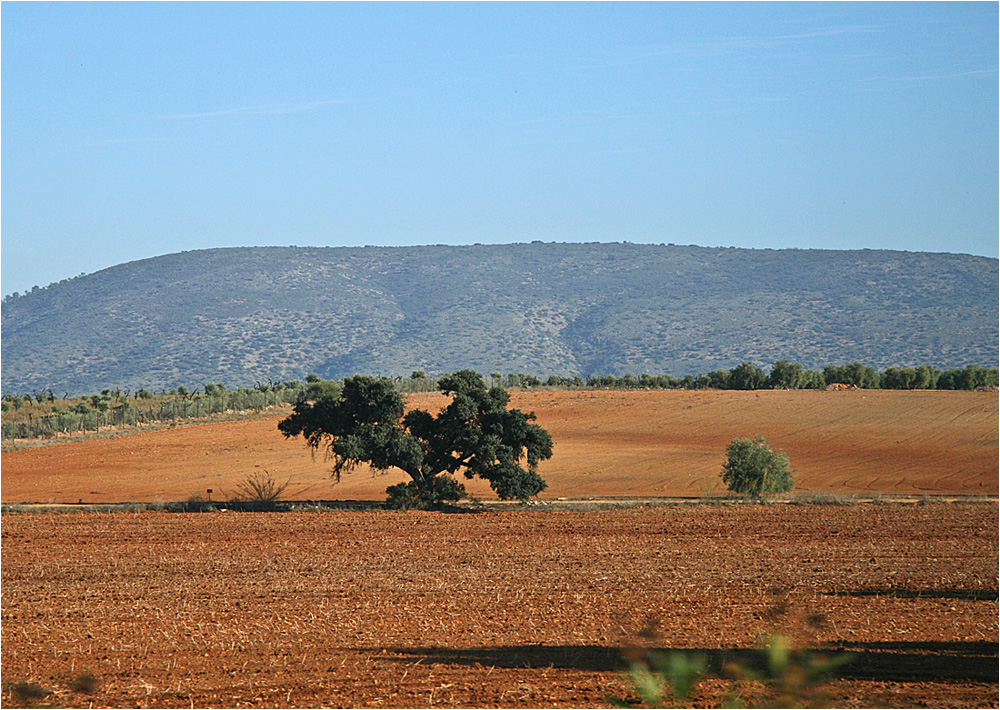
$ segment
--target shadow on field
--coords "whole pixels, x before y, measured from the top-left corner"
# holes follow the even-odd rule
[[[941,680],[997,683],[1000,679],[1000,668],[998,664],[998,644],[990,642],[896,641],[880,642],[844,642],[837,652],[845,651],[854,654],[854,659],[841,670],[840,677],[881,681],[918,681]]]
[[[848,591],[826,592],[830,596],[853,597],[886,597],[910,599],[926,598],[933,599],[957,599],[979,601],[998,601],[998,590],[980,589],[923,589],[919,590],[903,589],[861,589]]]
[[[515,646],[480,647],[474,648],[418,647],[409,648],[401,647],[389,647],[390,660],[410,662],[417,657],[427,662],[457,665],[478,665],[488,667],[492,666],[504,668],[558,668],[594,671],[610,671],[626,667],[619,647],[591,645],[548,646],[544,645],[521,645]]]
[[[890,682],[936,681],[998,682],[998,645],[987,642],[876,642],[872,643],[838,642],[828,647],[807,652],[832,657],[847,653],[853,658],[834,674],[838,678]],[[478,648],[402,647],[388,648],[388,660],[411,663],[416,659],[429,663],[506,668],[555,668],[605,672],[624,670],[627,666],[621,647],[586,645],[516,645]],[[724,668],[732,664],[766,675],[768,665],[765,652],[757,649],[661,649],[661,653],[677,650],[690,655],[702,655],[707,659],[709,675],[722,676]],[[361,649],[376,654],[377,649]]]

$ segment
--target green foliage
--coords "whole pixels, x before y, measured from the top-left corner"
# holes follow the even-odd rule
[[[763,616],[773,625],[757,648],[737,651],[696,652],[638,647],[622,649],[629,666],[628,674],[641,704],[648,707],[693,707],[696,700],[704,704],[705,697],[694,697],[699,684],[708,677],[727,679],[728,685],[721,697],[721,706],[729,708],[752,707],[826,707],[829,699],[822,685],[839,669],[856,658],[852,653],[829,654],[802,646],[817,642],[816,632],[826,625],[826,616],[792,607],[785,596],[776,600]],[[660,639],[652,619],[639,635],[647,638]],[[773,595],[787,595],[785,590],[773,589]],[[628,707],[623,701],[617,700],[618,707]]]
[[[707,657],[701,653],[689,653],[677,650],[666,652],[658,650],[650,650],[640,658],[631,660],[629,664],[629,673],[642,706],[655,708],[678,707],[690,707],[692,693],[708,670]],[[619,703],[620,707],[628,707],[623,703]]]
[[[411,510],[409,509],[429,510],[438,508],[443,505],[456,502],[467,496],[464,485],[450,477],[441,475],[434,477],[423,486],[418,485],[414,480],[390,486],[386,489],[387,495],[387,507],[394,509]]]
[[[731,664],[728,670],[738,681],[728,694],[727,707],[824,707],[828,699],[819,687],[826,680],[839,668],[849,663],[855,657],[851,654],[840,654],[832,657],[825,654],[809,651],[795,651],[789,638],[781,633],[771,634],[763,649],[767,668],[763,673],[739,664]],[[759,696],[759,702],[750,704],[744,701],[755,696]],[[763,691],[754,692],[755,687]]]
[[[314,401],[339,396],[340,383],[311,373],[305,385],[293,379],[275,384],[269,377],[267,384],[259,383],[251,390],[241,386],[232,392],[221,384],[205,384],[205,397],[182,386],[170,390],[171,394],[154,395],[149,389],[140,389],[131,401],[128,389],[105,389],[98,395],[70,399],[64,395],[65,409],[61,411],[51,390],[2,397],[2,439],[39,437],[116,425],[195,418],[223,412],[244,412],[294,402],[301,398]],[[973,365],[941,372],[928,364],[913,368],[889,367],[879,375],[872,367],[856,363],[845,365],[829,365],[822,371],[804,369],[800,363],[778,360],[772,364],[770,374],[763,378],[763,371],[753,363],[745,362],[730,371],[720,369],[695,377],[689,374],[681,378],[665,375],[604,375],[587,378],[552,375],[544,381],[530,375],[492,373],[493,386],[584,388],[635,389],[721,389],[770,387],[824,389],[829,374],[833,382],[888,389],[997,389],[999,376],[998,369]],[[401,392],[428,392],[438,389],[439,377],[416,378],[394,378],[396,389]]]
[[[877,372],[873,367],[857,362],[853,362],[842,366],[828,365],[822,370],[826,384],[833,384],[837,383],[851,385],[864,389],[877,389],[880,384],[880,378]]]
[[[335,398],[339,396],[340,390],[340,385],[337,381],[331,380],[325,380],[315,375],[309,375],[306,379],[307,384],[303,394],[305,399],[314,401],[326,398]]]
[[[102,427],[141,424],[199,418],[224,412],[241,413],[260,411],[270,406],[293,403],[303,394],[300,383],[282,384],[261,389],[249,390],[243,387],[231,392],[209,384],[209,389],[215,396],[204,396],[198,393],[182,394],[179,387],[174,394],[154,395],[146,389],[149,396],[131,397],[128,392],[106,390],[99,395],[63,400],[65,409],[59,406],[40,393],[41,401],[20,397],[4,396],[3,403],[12,405],[4,410],[2,425],[2,439],[47,437],[81,431],[95,431]]]
[[[927,365],[914,368],[903,368],[889,367],[880,375],[880,388],[885,389],[931,389],[935,387],[940,376],[941,372]]]
[[[728,386],[731,389],[744,390],[754,390],[763,388],[767,381],[767,377],[763,371],[752,362],[745,362],[735,367],[729,374],[728,381]]]
[[[992,388],[998,387],[998,368],[984,368],[978,365],[971,364],[961,369],[946,370],[940,374],[937,383],[937,389],[970,390]]]
[[[774,452],[759,433],[754,439],[737,438],[732,441],[727,450],[727,458],[721,474],[722,479],[730,491],[740,494],[758,496],[769,493],[778,493],[790,491],[794,486],[789,466],[788,456],[783,452]]]
[[[794,650],[788,637],[780,633],[771,634],[759,653],[763,656],[764,671],[754,669],[745,663],[729,662],[721,671],[732,679],[721,706],[729,708],[756,707],[796,708],[801,707],[824,707],[827,699],[820,686],[839,669],[853,660],[853,654],[840,654],[833,656],[815,652]],[[671,707],[693,707],[692,696],[700,682],[708,675],[709,665],[706,655],[675,650],[668,651],[651,650],[629,663],[629,676],[642,707],[662,708]],[[619,701],[618,707],[629,706]]]
[[[720,369],[708,373],[703,379],[700,375],[698,379],[702,384],[702,386],[715,389],[729,389],[730,372],[725,370]]]
[[[800,387],[804,389],[823,389],[826,385],[825,377],[822,371],[812,370],[805,370],[800,383]]]
[[[364,462],[379,472],[395,467],[409,474],[421,500],[453,490],[435,479],[442,475],[464,474],[467,478],[480,477],[487,480],[501,499],[528,499],[546,487],[536,470],[539,462],[552,457],[552,439],[542,427],[532,423],[535,414],[507,408],[509,396],[502,387],[487,387],[481,375],[467,369],[439,378],[438,388],[453,400],[435,416],[418,408],[404,414],[404,401],[392,379],[358,376],[345,379],[339,397],[324,397],[314,402],[300,400],[291,415],[279,423],[279,430],[287,437],[302,435],[313,449],[324,448],[333,463],[333,475],[338,479]],[[398,489],[393,495],[408,497],[407,489]]]
[[[771,388],[780,389],[797,389],[802,387],[806,377],[805,371],[803,367],[800,363],[793,363],[786,360],[776,360],[772,365],[771,371],[767,378],[768,384]]]
[[[71,410],[80,414],[90,414],[93,410],[90,404],[86,401],[81,401]]]

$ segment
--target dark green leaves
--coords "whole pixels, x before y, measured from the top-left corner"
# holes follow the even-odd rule
[[[794,487],[787,454],[773,451],[763,437],[758,434],[754,439],[738,438],[733,440],[727,450],[727,460],[720,475],[731,492],[759,496],[766,493],[777,493],[790,491]]]
[[[484,477],[501,499],[527,499],[545,489],[545,484],[535,469],[541,461],[552,457],[552,437],[534,422],[534,414],[508,409],[509,395],[500,387],[488,388],[481,375],[469,370],[462,370],[440,379],[439,388],[453,399],[436,416],[419,409],[404,414],[404,402],[391,379],[360,376],[345,379],[340,396],[300,401],[291,415],[279,424],[279,429],[287,438],[302,434],[313,448],[324,446],[334,463],[333,472],[338,477],[364,462],[377,470],[400,468],[414,480],[389,495],[416,500],[454,494],[457,489],[440,481],[442,475],[462,473],[469,478]]]

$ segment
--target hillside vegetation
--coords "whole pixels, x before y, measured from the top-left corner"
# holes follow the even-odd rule
[[[358,373],[406,375],[417,369],[432,375],[468,368],[484,373],[530,372],[542,376],[707,372],[749,360],[763,365],[784,358],[812,368],[858,360],[877,367],[929,365],[947,369],[973,363],[995,366],[998,358],[998,260],[966,255],[880,251],[762,250],[647,245],[534,243],[510,245],[333,248],[255,247],[192,251],[127,263],[3,300],[3,392],[51,388],[58,393],[92,393],[108,387],[165,388],[214,382],[248,386],[262,380],[300,379],[311,371],[332,379]]]

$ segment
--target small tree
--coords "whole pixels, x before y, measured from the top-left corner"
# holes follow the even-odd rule
[[[746,390],[755,390],[763,388],[767,382],[767,376],[761,369],[751,362],[744,362],[732,369],[729,373],[727,385],[729,389]]]
[[[845,365],[827,365],[823,371],[826,384],[832,384],[837,383],[851,385],[865,389],[877,389],[880,385],[880,378],[877,372],[873,367],[864,365],[859,362],[853,362]]]
[[[794,487],[787,454],[774,451],[759,433],[754,439],[744,438],[737,438],[732,441],[727,450],[727,459],[720,476],[731,492],[756,496],[768,493],[780,493],[790,491]]]
[[[768,384],[771,388],[780,389],[796,389],[802,387],[802,383],[804,378],[804,369],[801,364],[790,362],[786,360],[778,360],[772,363],[772,369],[768,378]]]
[[[706,387],[714,389],[726,389],[730,387],[729,381],[730,377],[730,372],[723,369],[719,369],[709,372],[707,375],[703,376]]]
[[[302,395],[306,400],[319,400],[325,398],[332,398],[336,399],[340,392],[340,386],[338,382],[334,380],[325,380],[314,374],[310,374],[306,379],[307,384]]]
[[[333,472],[337,479],[364,462],[379,472],[395,467],[410,475],[412,482],[389,488],[390,502],[405,507],[430,507],[440,501],[455,500],[464,494],[464,487],[450,479],[446,482],[441,478],[461,472],[467,478],[479,477],[487,480],[501,499],[529,499],[547,486],[536,471],[538,463],[552,456],[552,439],[546,431],[532,422],[535,414],[506,409],[510,397],[500,386],[488,388],[480,374],[465,370],[441,377],[437,387],[453,400],[435,416],[417,408],[406,413],[402,397],[391,379],[359,376],[346,379],[338,396],[326,396],[314,401],[300,400],[291,415],[279,423],[279,429],[287,438],[302,434],[313,449],[323,447],[334,463]]]

